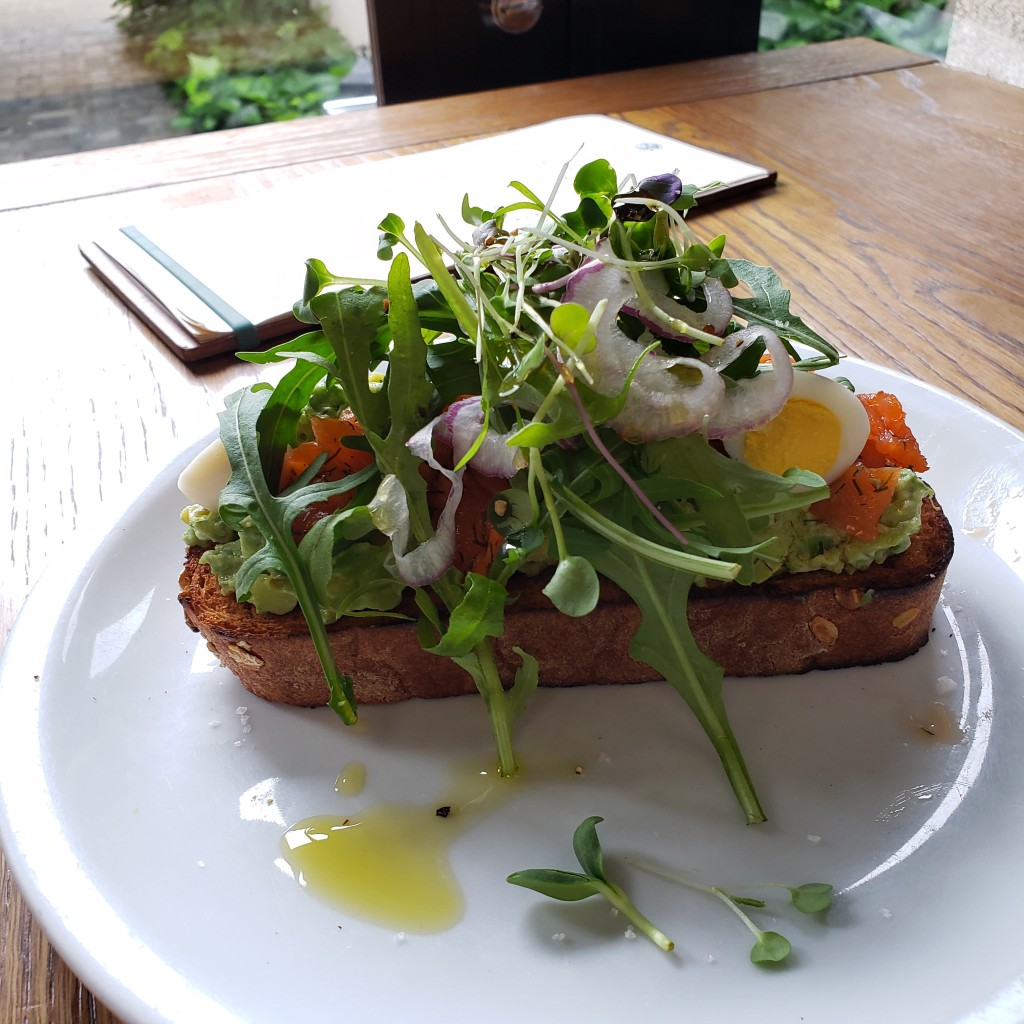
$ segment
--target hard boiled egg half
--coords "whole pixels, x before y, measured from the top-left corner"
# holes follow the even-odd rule
[[[754,468],[781,475],[795,467],[816,473],[831,484],[857,459],[864,447],[870,432],[869,420],[862,404],[851,391],[833,379],[816,373],[796,371],[790,396],[778,414],[761,427],[734,436],[722,441],[728,454]]]

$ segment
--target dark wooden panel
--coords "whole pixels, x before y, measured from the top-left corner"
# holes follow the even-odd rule
[[[663,65],[757,50],[761,0],[659,0],[571,0],[570,40],[574,75],[591,74]]]
[[[371,40],[378,98],[382,105],[600,73],[649,67],[754,50],[757,45],[761,0],[720,0],[712,6],[701,0],[510,0],[430,0],[368,0]],[[502,23],[521,30],[507,32]]]

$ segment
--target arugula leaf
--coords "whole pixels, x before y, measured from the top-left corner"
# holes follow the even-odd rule
[[[735,578],[739,570],[737,565],[663,545],[638,535],[626,527],[613,522],[566,488],[560,486],[557,490],[558,500],[568,508],[577,520],[596,534],[611,542],[613,546],[622,548],[652,564],[658,564],[664,569],[681,573],[694,573],[722,580],[730,580]],[[598,566],[599,573],[604,571]]]
[[[319,292],[309,300],[309,308],[319,322],[333,350],[336,364],[335,373],[340,378],[354,415],[368,436],[372,433],[379,434],[386,429],[388,418],[387,395],[370,387],[369,374],[376,362],[377,353],[375,347],[379,327],[386,321],[386,311],[389,298],[387,289],[377,287],[369,288],[354,287],[339,291]]]
[[[320,366],[326,374],[333,372],[333,364],[330,358],[332,351],[329,343],[320,330],[308,332],[264,350],[238,351],[235,356],[244,361],[260,364],[273,364],[290,358],[301,359]]]
[[[476,573],[468,573],[467,578],[468,584],[464,597],[451,612],[447,629],[435,646],[428,648],[432,653],[449,657],[465,657],[486,637],[500,637],[504,630],[504,607],[507,596],[505,588],[495,581]]]
[[[747,284],[753,294],[752,298],[737,297],[733,299],[734,310],[751,324],[766,326],[776,332],[797,359],[796,366],[805,369],[832,366],[839,362],[839,354],[837,349],[790,311],[791,292],[782,285],[775,271],[744,259],[731,258],[728,262],[737,278]],[[821,353],[820,357],[802,358],[792,347],[791,342],[801,343]]]
[[[446,407],[463,395],[480,393],[481,377],[480,368],[476,361],[473,348],[460,339],[435,339],[427,348],[427,374],[437,393],[438,401]],[[417,302],[421,324],[424,320],[422,305]]]
[[[286,495],[276,496],[271,493],[265,477],[258,446],[258,422],[273,393],[264,386],[240,391],[227,398],[225,411],[220,414],[221,434],[232,470],[231,476],[221,495],[220,514],[225,523],[237,531],[246,517],[250,518],[265,538],[265,545],[243,563],[236,576],[236,588],[241,599],[245,599],[256,575],[268,569],[278,570],[289,579],[307,623],[330,690],[329,704],[348,725],[357,718],[350,677],[339,670],[330,647],[314,583],[294,541],[291,530],[293,520],[310,502],[345,492],[377,471],[371,466],[342,480],[292,489]]]
[[[314,295],[329,290],[336,291],[349,286],[361,286],[382,285],[381,281],[339,276],[332,274],[321,260],[311,259],[306,262],[303,295],[302,299],[293,305],[293,315],[301,322],[315,324],[318,320],[309,306],[309,301]]]
[[[623,545],[611,545],[590,555],[595,568],[625,590],[640,609],[643,618],[630,647],[631,656],[658,671],[686,701],[708,736],[721,761],[749,824],[766,820],[727,716],[722,693],[723,669],[702,652],[694,640],[687,618],[688,593],[693,583],[692,574],[649,561]]]
[[[409,258],[401,253],[392,260],[386,295],[375,290],[350,289],[313,295],[308,305],[320,322],[336,354],[338,376],[375,455],[377,470],[404,489],[413,540],[421,544],[433,536],[420,462],[405,443],[419,429],[430,384],[426,377],[427,353],[410,276]],[[506,592],[501,585],[484,577],[470,577],[463,587],[449,572],[431,585],[449,615],[447,628],[427,596],[417,589],[416,599],[423,615],[419,631],[425,647],[450,657],[471,674],[487,705],[498,750],[501,774],[515,774],[516,764],[511,742],[511,726],[517,704],[506,695],[487,637],[499,635]],[[392,341],[385,389],[374,391],[368,381],[369,362],[382,318],[386,318]],[[418,224],[417,241],[431,253],[427,260],[440,262],[440,252]],[[529,689],[530,666],[524,663],[520,695]],[[431,645],[426,639],[431,627],[441,638]],[[397,218],[389,218],[388,225],[398,229]]]
[[[827,486],[821,476],[805,471],[791,471],[781,476],[751,467],[716,450],[699,435],[694,435],[646,443],[640,455],[641,468],[644,475],[641,484],[645,491],[661,500],[672,498],[687,499],[734,494],[744,510],[751,510],[747,518],[765,515],[765,508],[780,502],[779,509],[786,507],[784,496],[796,495],[798,506],[807,505],[827,495]]]
[[[402,252],[393,260],[388,280],[388,305],[387,320],[392,342],[388,364],[387,393],[390,428],[386,441],[390,465],[397,466],[402,458],[406,441],[416,425],[423,422],[434,389],[427,375],[427,347],[423,339],[418,304],[411,286],[409,258]]]
[[[694,512],[680,512],[673,518],[677,525],[686,530],[702,530],[710,543],[728,552],[742,567],[736,577],[737,582],[745,584],[760,582],[772,575],[779,564],[774,537],[763,539],[765,518],[772,513],[806,505],[827,496],[828,488],[819,476],[801,471],[781,476],[754,469],[715,450],[698,435],[686,437],[651,443],[646,446],[640,461],[646,475],[640,485],[648,494],[661,500],[688,501],[694,508]]]
[[[324,370],[318,365],[299,359],[279,382],[272,392],[258,419],[257,426],[260,456],[265,478],[270,481],[279,481],[285,450],[295,436],[296,427],[303,411],[315,387],[324,378]]]
[[[521,715],[529,698],[536,690],[539,684],[539,665],[538,660],[516,645],[512,650],[521,658],[521,663],[516,671],[513,685],[506,695],[506,705],[509,718],[513,721]]]
[[[386,569],[387,546],[357,541],[375,531],[366,505],[351,505],[344,509],[318,520],[299,544],[299,552],[308,567],[324,617],[330,621],[369,610],[374,612],[389,611],[400,602],[405,586]],[[339,547],[344,547],[344,558],[336,558]]]
[[[448,305],[441,290],[431,277],[413,282],[413,292],[419,311],[422,326],[438,335],[448,335],[463,345],[461,328],[458,320]]]

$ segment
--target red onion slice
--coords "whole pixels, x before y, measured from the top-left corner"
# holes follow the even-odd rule
[[[720,335],[732,320],[733,307],[731,294],[718,278],[706,278],[701,286],[707,305],[705,312],[696,312],[667,295],[665,276],[659,271],[649,271],[643,275],[643,281],[654,303],[662,312],[695,328]],[[665,332],[665,325],[655,321],[658,330]],[[644,316],[642,307],[638,312]]]
[[[391,539],[395,561],[394,574],[410,586],[425,586],[435,581],[453,564],[455,552],[455,515],[463,493],[462,471],[454,471],[442,466],[433,456],[432,445],[433,432],[439,417],[423,427],[406,442],[410,451],[450,481],[451,488],[434,534],[411,551],[406,552],[410,534],[410,520],[405,489],[396,476],[389,474],[383,479],[377,493],[368,505],[374,526]]]
[[[459,464],[466,454],[475,443],[484,426],[484,415],[480,396],[470,396],[452,403],[439,420],[435,421],[435,436],[451,445],[455,465]],[[518,446],[510,446],[506,443],[515,431],[499,432],[490,427],[481,444],[468,463],[473,469],[485,476],[510,479],[520,470],[526,467],[527,460]]]
[[[468,465],[482,475],[495,478],[510,479],[528,464],[521,448],[507,443],[516,431],[500,432],[490,427]],[[458,464],[476,441],[484,425],[484,414],[479,396],[463,401],[452,423],[452,445],[455,464]]]
[[[576,269],[556,280],[534,284],[530,290],[535,294],[546,294],[564,287],[570,288],[573,282],[581,276],[598,269],[603,265],[601,261],[595,258],[591,258],[586,260]]]
[[[771,356],[771,369],[761,369],[755,377],[738,381],[736,387],[726,390],[721,406],[711,418],[707,428],[707,437],[714,439],[724,439],[761,426],[778,414],[789,397],[792,390],[794,373],[788,351],[776,333],[767,327],[749,326],[727,337],[726,342],[730,349],[728,361],[716,349],[704,357],[706,361],[711,357],[723,363],[730,361],[741,351],[759,338],[764,340],[767,353]]]
[[[611,423],[626,439],[643,441],[685,435],[701,428],[706,418],[714,415],[722,401],[724,385],[715,369],[696,359],[668,356],[656,348],[641,360],[632,381],[624,408]],[[598,392],[612,396],[620,392],[634,364],[648,347],[624,335],[615,321],[620,310],[628,301],[635,302],[635,290],[627,272],[608,264],[577,278],[566,298],[592,311],[605,299],[607,304],[594,329],[598,344],[583,360]]]
[[[720,371],[727,367],[762,336],[763,332],[754,331],[749,327],[734,332],[726,336],[720,345],[711,347],[708,352],[701,356],[702,361]]]

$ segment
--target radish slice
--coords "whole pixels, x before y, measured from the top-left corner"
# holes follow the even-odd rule
[[[793,368],[787,349],[774,331],[762,326],[749,326],[729,336],[722,347],[729,346],[728,360],[716,349],[704,356],[705,361],[715,361],[722,364],[729,362],[744,349],[758,339],[763,339],[767,352],[771,358],[771,369],[761,369],[755,377],[738,381],[736,387],[726,390],[721,405],[708,423],[707,436],[713,439],[727,438],[761,426],[778,414],[789,397],[793,386]]]

